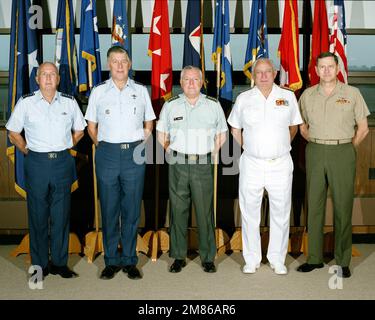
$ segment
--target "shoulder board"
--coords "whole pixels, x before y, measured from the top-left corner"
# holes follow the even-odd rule
[[[248,91],[252,90],[252,88],[250,88],[240,91],[238,95],[239,95]]]
[[[177,95],[175,96],[174,96],[167,100],[167,102],[170,102],[178,99],[180,97]]]
[[[292,89],[288,87],[280,86],[281,89],[284,89],[290,91],[294,93],[294,89],[293,91]]]
[[[216,98],[208,96],[206,96],[206,98],[212,101],[217,102],[219,101],[216,99]]]
[[[26,94],[22,96],[23,99],[29,97],[36,95],[35,94],[33,91],[32,93]]]
[[[133,80],[135,84],[143,86],[145,86],[145,85],[137,81]]]
[[[103,85],[107,82],[106,81],[102,81],[104,82],[101,82],[94,86],[95,89],[97,87]]]
[[[74,97],[68,94],[64,93],[61,92],[61,94],[60,92],[61,96],[74,100]]]

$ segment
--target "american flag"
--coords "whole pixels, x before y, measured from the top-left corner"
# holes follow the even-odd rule
[[[345,9],[343,0],[334,0],[334,8],[333,25],[330,40],[330,52],[334,53],[338,58],[339,68],[338,79],[343,82],[347,84],[348,72],[348,66],[346,54],[346,50],[347,38],[345,20]]]

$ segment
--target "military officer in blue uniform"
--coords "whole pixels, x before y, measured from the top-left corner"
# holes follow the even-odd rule
[[[121,46],[112,46],[107,53],[107,62],[111,75],[110,79],[96,86],[90,95],[88,107],[85,117],[88,121],[88,132],[97,148],[95,162],[101,208],[105,267],[100,276],[101,279],[111,279],[122,269],[130,279],[138,279],[142,277],[136,266],[138,259],[136,253],[137,231],[139,221],[144,183],[145,165],[144,161],[139,161],[136,156],[138,149],[144,146],[142,142],[151,134],[155,117],[150,98],[146,87],[135,82],[127,76],[131,67],[131,61],[126,51]],[[118,251],[119,242],[122,247],[122,252]]]
[[[44,277],[49,273],[58,274],[64,278],[72,278],[78,275],[67,266],[68,254],[71,187],[74,177],[74,160],[68,150],[82,138],[86,123],[74,97],[61,93],[57,91],[60,78],[56,66],[49,62],[44,62],[38,69],[36,78],[40,90],[24,96],[19,100],[6,126],[9,131],[9,140],[25,155],[24,162],[25,178],[29,224],[31,264],[42,267]],[[51,261],[49,263],[49,240],[50,244]],[[25,139],[21,133],[24,129]],[[48,237],[50,227],[50,240]]]
[[[191,203],[191,198],[194,204],[197,220],[199,239],[199,253],[202,265],[204,271],[210,273],[217,272],[214,263],[216,253],[215,230],[213,215],[213,200],[214,188],[213,159],[225,141],[227,128],[225,116],[219,102],[215,99],[199,93],[203,84],[201,70],[192,66],[186,66],[181,72],[180,83],[184,93],[172,98],[163,106],[157,126],[158,140],[165,149],[169,158],[169,195],[171,206],[171,225],[170,236],[171,248],[170,255],[175,259],[169,270],[173,273],[180,272],[186,264],[187,248],[187,227]]]

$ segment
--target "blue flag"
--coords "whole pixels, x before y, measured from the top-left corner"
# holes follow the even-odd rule
[[[37,90],[38,86],[35,79],[38,66],[39,66],[39,53],[37,40],[36,29],[31,29],[29,24],[30,18],[29,10],[30,6],[30,0],[13,0],[12,4],[10,48],[9,69],[8,116],[9,117],[20,97],[26,94]],[[26,198],[23,161],[24,163],[24,155],[18,149],[11,145],[8,139],[8,145],[7,154],[14,163],[15,167],[15,190],[22,196]]]
[[[126,0],[114,0],[113,14],[112,31],[112,46],[121,46],[127,51],[130,57],[130,41],[128,27],[128,23],[126,5]]]
[[[255,61],[260,58],[269,58],[268,49],[267,19],[266,16],[266,0],[253,0],[252,4],[250,20],[247,47],[244,66],[243,70],[246,76],[250,79],[252,79],[252,66]]]
[[[201,54],[201,4],[199,0],[189,0],[187,5],[187,9],[185,27],[184,49],[183,62],[183,67],[190,65],[200,68],[202,67]]]
[[[229,5],[228,0],[216,0],[215,16],[214,35],[212,51],[212,60],[216,65],[218,56],[220,53],[220,67],[221,71],[219,97],[225,100],[232,101],[232,65],[230,47],[230,29]]]
[[[65,93],[69,94],[74,96],[77,92],[77,57],[74,32],[74,17],[72,0],[59,0],[58,4],[56,28],[56,44],[55,63],[59,70],[60,78],[59,91]]]
[[[96,10],[96,0],[82,0],[81,9],[80,41],[79,56],[79,92],[86,92],[86,95],[89,95],[90,89],[88,65],[90,63],[92,76],[92,87],[101,82],[101,66],[99,46],[99,41],[97,21]]]
[[[188,0],[186,18],[185,27],[184,48],[183,63],[183,67],[190,65],[200,68],[202,72],[203,84],[202,92],[204,92],[207,85],[205,79],[205,70],[203,32],[202,23],[201,24],[202,17],[201,4],[201,0]]]

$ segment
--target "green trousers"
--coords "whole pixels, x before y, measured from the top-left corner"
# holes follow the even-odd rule
[[[352,244],[352,214],[354,191],[354,184],[356,164],[356,151],[351,143],[339,145],[325,145],[313,143],[308,143],[306,151],[307,190],[308,194],[308,258],[307,262],[311,264],[323,263],[323,229],[325,220],[325,216],[327,193],[327,185],[330,189],[332,194],[334,216],[335,251],[334,254],[337,265],[344,267],[349,266],[351,260]]]
[[[213,213],[213,166],[211,163],[205,164],[181,164],[177,163],[169,165],[169,196],[171,208],[170,223],[171,221],[170,232],[170,256],[176,259],[185,259],[187,255],[187,238],[188,222],[191,205],[191,200],[193,201],[195,208],[198,230],[199,244],[199,254],[202,263],[207,262],[213,262],[216,255],[216,246]]]

